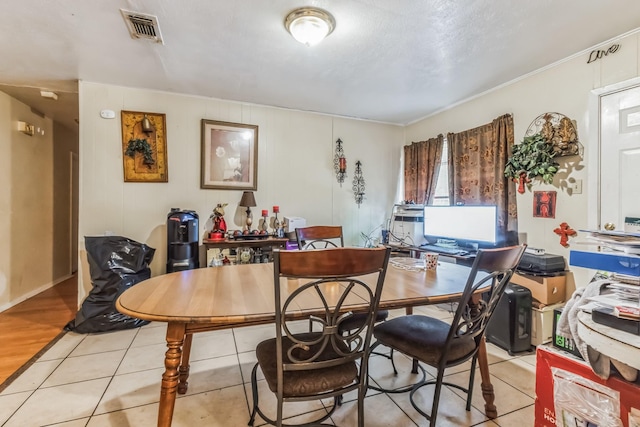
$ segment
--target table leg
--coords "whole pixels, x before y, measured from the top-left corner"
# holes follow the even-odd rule
[[[415,374],[419,373],[418,372],[419,361],[418,360],[414,358],[412,361],[412,366],[411,373]],[[413,313],[413,307],[411,306],[409,306],[405,308],[405,311],[406,315],[412,315]]]
[[[493,386],[491,382],[490,374],[488,364],[488,360],[486,348],[486,342],[484,337],[482,337],[478,350],[478,356],[477,360],[481,376],[481,386],[483,397],[485,401],[485,414],[488,418],[492,419],[497,417],[497,409],[494,403],[495,397]],[[481,299],[481,295],[473,295],[469,304],[472,314],[477,307],[480,299]]]
[[[171,426],[175,402],[179,379],[179,369],[182,353],[182,346],[185,338],[186,326],[184,323],[169,322],[167,328],[167,332],[166,337],[168,349],[165,354],[165,371],[162,376],[157,427],[169,427]]]
[[[178,388],[178,394],[186,394],[188,387],[188,380],[190,367],[189,363],[191,346],[192,342],[193,334],[189,333],[190,334],[186,334],[182,348],[182,354],[181,363],[179,369],[179,375],[180,373]]]
[[[485,401],[485,413],[488,418],[493,419],[497,417],[497,409],[494,403],[495,397],[493,386],[491,383],[490,375],[488,366],[488,362],[485,339],[483,337],[478,349],[478,361],[481,377],[481,386],[483,397]]]

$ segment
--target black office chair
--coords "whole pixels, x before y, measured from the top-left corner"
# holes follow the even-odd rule
[[[257,362],[251,374],[253,405],[249,426],[253,425],[257,413],[270,424],[280,427],[283,422],[283,403],[288,402],[315,400],[333,397],[334,404],[327,414],[304,426],[317,425],[331,416],[338,404],[341,395],[349,391],[358,390],[358,427],[364,427],[364,403],[368,382],[368,362],[373,327],[388,262],[390,250],[385,247],[373,248],[341,248],[306,251],[274,251],[274,288],[276,323],[276,337],[262,342],[256,348]],[[276,420],[268,418],[259,407],[257,380],[258,366],[262,371],[269,388],[277,397]],[[338,332],[340,324],[353,313],[345,311],[345,304],[353,304],[353,300],[360,301],[353,309],[366,314],[365,330],[358,333],[344,335]],[[302,308],[310,307],[323,313],[315,318],[323,326],[323,330],[316,332],[292,333],[289,323],[305,316]],[[377,281],[369,286],[361,280],[362,276],[377,274]]]
[[[299,249],[304,250],[337,247],[344,247],[342,226],[310,226],[295,229],[296,237]],[[340,332],[345,333],[359,329],[365,323],[366,317],[366,313],[355,313],[350,318],[342,322],[340,326]],[[380,322],[386,320],[389,314],[389,310],[379,310],[376,314],[376,322]],[[310,322],[310,329],[313,327]]]
[[[374,327],[375,347],[383,345],[400,352],[415,360],[437,368],[437,379],[428,381],[424,379],[425,370],[421,365],[423,379],[414,385],[403,389],[390,391],[410,391],[410,400],[413,407],[430,421],[430,426],[435,426],[442,384],[457,388],[467,393],[466,410],[470,411],[475,370],[479,346],[483,338],[487,324],[525,249],[524,245],[497,249],[479,250],[467,280],[466,285],[451,324],[438,319],[422,315],[409,315],[391,319]],[[472,359],[468,388],[443,381],[444,372],[448,368],[465,362]],[[413,396],[422,386],[435,384],[434,397],[430,415],[425,412],[416,405]],[[476,304],[471,299],[479,290],[489,287],[487,300],[479,299]]]

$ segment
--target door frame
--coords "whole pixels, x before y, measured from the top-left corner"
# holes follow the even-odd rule
[[[601,162],[600,153],[602,145],[601,136],[601,103],[602,97],[618,92],[622,92],[629,89],[640,86],[640,76],[632,79],[627,80],[596,89],[592,90],[589,97],[589,104],[588,115],[590,123],[588,135],[589,141],[586,154],[588,171],[595,171],[598,173],[588,173],[587,182],[587,219],[588,229],[593,230],[601,230],[601,220],[600,209],[601,197],[600,176]]]

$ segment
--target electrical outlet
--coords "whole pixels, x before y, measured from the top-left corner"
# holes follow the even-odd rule
[[[582,180],[580,179],[578,179],[571,183],[569,183],[569,187],[572,191],[572,194],[582,194]]]

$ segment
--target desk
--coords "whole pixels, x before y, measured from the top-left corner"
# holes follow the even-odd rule
[[[420,254],[423,252],[435,252],[419,246],[399,245],[391,245],[389,244],[384,246],[391,248],[392,252],[392,256],[398,254],[415,258],[420,258]],[[475,260],[475,252],[472,252],[465,255],[458,255],[442,253],[439,253],[439,259],[445,262],[455,263],[464,265],[471,266]]]
[[[187,270],[154,277],[139,283],[125,291],[117,300],[116,307],[122,313],[141,319],[168,323],[166,337],[168,347],[165,357],[165,371],[162,377],[158,422],[159,427],[171,426],[176,393],[186,393],[192,333],[274,322],[273,264],[247,264],[212,268]],[[455,264],[441,263],[435,271],[412,271],[395,268],[389,264],[380,303],[380,309],[394,309],[456,301],[463,290],[470,268]],[[497,416],[492,386],[490,382],[486,350],[483,342],[478,357],[482,381],[482,390],[485,401],[485,412],[491,419]],[[304,319],[315,311],[311,308],[300,310],[299,317]]]

